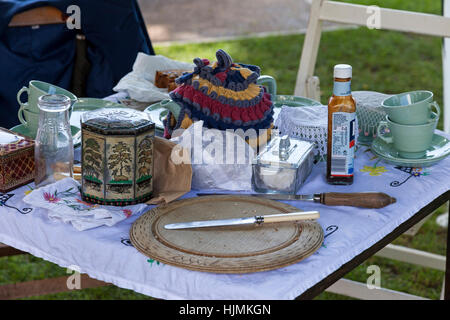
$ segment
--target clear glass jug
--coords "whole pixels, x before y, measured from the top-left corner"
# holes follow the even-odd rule
[[[35,157],[36,171],[35,184],[37,188],[54,182],[63,178],[73,176],[73,162],[74,158],[73,143],[69,119],[69,110],[71,106],[71,101],[67,96],[59,94],[42,95],[38,100],[38,106],[40,110],[39,125],[35,141]]]

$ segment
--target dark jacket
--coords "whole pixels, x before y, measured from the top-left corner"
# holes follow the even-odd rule
[[[90,64],[90,69],[86,82],[86,96],[101,98],[113,93],[112,89],[115,85],[126,73],[130,72],[138,52],[154,54],[152,46],[136,0],[1,0],[0,5],[0,127],[10,128],[18,123],[17,113],[19,106],[15,96],[22,86],[28,86],[29,80],[39,80],[51,83],[64,88],[70,90],[74,63],[76,34],[79,30],[69,30],[65,24],[49,25],[44,25],[37,28],[29,27],[7,27],[14,14],[33,8],[48,5],[56,7],[66,14],[69,5],[76,5],[80,7],[81,17],[81,31],[87,38],[87,57]],[[26,95],[21,99],[26,100]]]

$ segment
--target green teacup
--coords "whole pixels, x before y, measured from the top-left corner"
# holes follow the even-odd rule
[[[432,138],[438,122],[438,115],[435,113],[431,113],[431,118],[427,123],[419,125],[403,125],[392,121],[387,114],[385,121],[380,121],[377,130],[377,137],[388,143],[393,143],[394,148],[396,149],[401,157],[411,159],[422,158],[431,144]],[[391,134],[387,134],[386,130],[381,130],[384,128],[388,128]]]
[[[425,124],[430,120],[433,106],[439,120],[441,110],[437,103],[433,101],[433,93],[429,91],[419,90],[420,91],[415,91],[398,94],[385,99],[382,104],[384,110],[392,121],[398,124],[411,125],[416,125]]]
[[[29,81],[29,86],[27,87],[24,86],[17,94],[17,100],[20,105],[20,108],[18,114],[20,120],[20,114],[23,109],[35,113],[39,113],[39,109],[37,104],[39,96],[45,95],[50,93],[57,94],[61,94],[65,95],[70,98],[71,102],[71,107],[69,112],[69,116],[71,113],[73,104],[77,101],[77,97],[72,93],[67,90],[45,82],[35,80]],[[24,103],[21,100],[21,96],[25,91],[28,96],[28,101]]]

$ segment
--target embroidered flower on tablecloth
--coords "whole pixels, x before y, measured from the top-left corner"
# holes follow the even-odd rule
[[[59,199],[56,195],[56,191],[55,194],[52,194],[48,192],[44,192],[43,195],[44,199],[50,203],[56,203],[60,201],[60,197]]]
[[[418,168],[412,168],[411,173],[409,173],[415,177],[425,176],[429,175],[429,172],[422,170],[424,169],[420,167]]]
[[[364,168],[359,170],[362,172],[369,172],[369,175],[372,176],[379,176],[383,173],[389,171],[383,166],[367,166],[367,165],[363,167]]]
[[[409,167],[395,166],[394,168],[406,173],[410,175],[402,182],[396,180],[396,181],[391,182],[390,185],[392,187],[398,187],[402,185],[412,177],[418,178],[419,177],[427,176],[431,174],[431,172],[421,167]]]
[[[123,209],[123,212],[128,219],[132,214],[132,211],[129,209]]]

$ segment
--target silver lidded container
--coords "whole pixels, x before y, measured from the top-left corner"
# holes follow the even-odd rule
[[[275,136],[261,153],[254,158],[252,165],[252,184],[254,191],[261,193],[272,193],[295,194],[300,187],[312,171],[314,159],[313,144],[309,142],[285,136]]]

